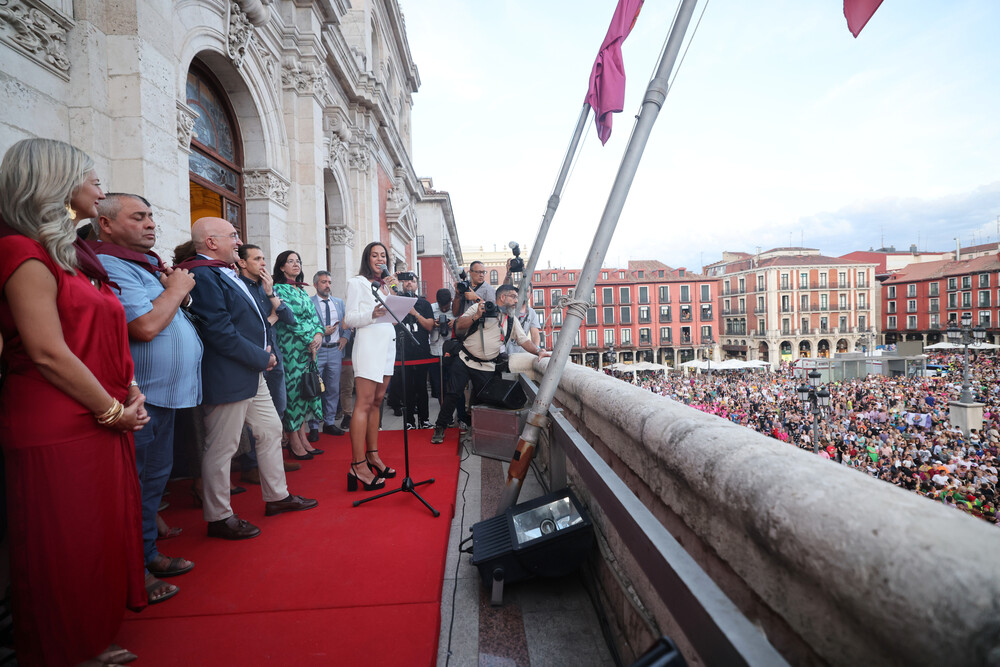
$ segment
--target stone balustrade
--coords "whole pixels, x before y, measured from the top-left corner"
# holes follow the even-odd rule
[[[562,377],[556,399],[575,427],[750,620],[763,630],[769,640],[791,664],[998,665],[1000,656],[1000,530],[983,521],[799,449],[592,370],[569,363]],[[597,507],[591,509],[619,567],[662,632],[676,631],[668,600],[651,599],[644,575]],[[547,362],[516,354],[511,367],[539,381]],[[617,618],[626,641],[645,641],[628,635],[636,620]],[[632,611],[620,600],[612,600],[611,617]],[[570,480],[590,505],[595,504],[570,469]],[[674,636],[682,648],[690,642]],[[544,467],[547,453],[539,452]]]

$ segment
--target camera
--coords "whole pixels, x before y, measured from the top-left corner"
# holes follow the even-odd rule
[[[520,252],[519,243],[512,241],[508,244],[514,256],[514,258],[510,261],[509,270],[512,274],[520,274],[524,272],[524,260],[520,256]]]
[[[495,303],[491,301],[483,301],[483,318],[497,318],[499,314],[499,310]]]
[[[450,337],[450,320],[446,314],[440,314],[435,324],[440,335],[445,338]]]
[[[468,276],[465,270],[462,270],[459,274],[459,282],[456,283],[456,290],[458,294],[462,294],[466,292],[471,292],[472,290],[471,286],[468,280]]]

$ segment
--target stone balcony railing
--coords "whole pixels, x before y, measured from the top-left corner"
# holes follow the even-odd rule
[[[555,397],[562,415],[593,449],[607,476],[618,477],[659,522],[644,532],[667,530],[740,612],[790,664],[971,665],[997,664],[1000,651],[1000,546],[1000,531],[987,523],[776,440],[583,367],[568,364]],[[598,478],[575,465],[579,459],[567,453],[569,481],[590,509],[607,549],[601,553],[597,580],[618,641],[640,651],[660,631],[676,639],[690,664],[712,664],[714,645],[702,632],[708,623],[715,632],[732,619],[695,614],[684,601],[691,588],[683,572],[659,573],[639,566],[650,554],[601,507]],[[548,362],[517,354],[510,365],[538,381]],[[542,469],[566,470],[557,453],[567,446],[547,447],[543,438],[537,461]],[[661,594],[674,582],[685,595]]]

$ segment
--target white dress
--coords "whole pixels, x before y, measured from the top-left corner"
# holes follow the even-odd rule
[[[375,323],[372,313],[378,303],[372,293],[372,282],[359,274],[348,281],[344,320],[345,327],[355,329],[353,350],[351,359],[355,376],[365,378],[380,383],[393,374],[396,350],[395,339],[395,329],[391,323]],[[383,297],[388,295],[383,287]]]

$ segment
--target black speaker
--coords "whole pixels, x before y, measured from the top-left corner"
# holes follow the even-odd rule
[[[522,408],[527,401],[526,395],[517,381],[505,380],[495,375],[483,387],[476,396],[476,402],[496,407],[516,410]]]

